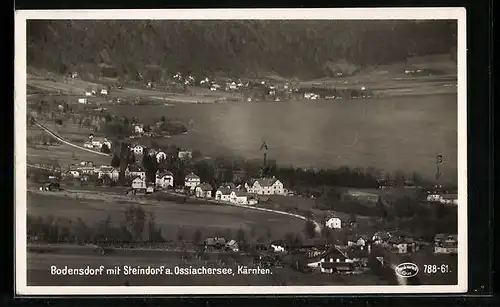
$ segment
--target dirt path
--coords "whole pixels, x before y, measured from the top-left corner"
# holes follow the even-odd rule
[[[79,146],[68,141],[64,139],[41,124],[34,120],[34,123],[43,130],[49,134],[49,135],[65,144],[71,146],[75,148],[99,155],[104,156],[110,156],[112,155],[108,154],[91,150],[87,148]]]

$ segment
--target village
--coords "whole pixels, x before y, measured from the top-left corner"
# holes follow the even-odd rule
[[[458,238],[455,231],[422,235],[414,233],[403,224],[392,222],[395,218],[411,220],[413,226],[420,222],[413,211],[436,212],[442,216],[446,210],[453,212],[458,204],[456,188],[422,182],[399,175],[388,178],[362,174],[353,170],[341,175],[327,170],[281,169],[267,157],[267,144],[262,144],[263,160],[253,164],[253,170],[248,170],[248,160],[238,166],[233,162],[216,165],[212,158],[203,156],[200,151],[172,146],[161,146],[157,142],[143,140],[152,137],[167,137],[176,133],[186,133],[188,128],[173,123],[164,117],[153,123],[142,122],[135,116],[130,119],[113,115],[100,106],[108,103],[126,104],[130,98],[112,94],[123,89],[121,82],[116,84],[87,89],[72,102],[46,107],[43,103],[35,104],[36,114],[28,116],[30,125],[50,121],[61,124],[68,120],[89,128],[88,138],[73,143],[77,147],[107,156],[110,164],[100,164],[86,159],[67,166],[42,164],[28,161],[30,168],[28,176],[35,181],[40,192],[57,193],[66,189],[78,189],[82,193],[93,187],[120,187],[120,193],[130,201],[167,199],[179,203],[193,201],[221,206],[234,206],[288,216],[305,221],[304,238],[291,234],[280,240],[262,239],[250,244],[240,237],[210,236],[203,239],[203,243],[191,242],[191,248],[187,248],[184,239],[181,250],[194,252],[200,261],[200,250],[212,254],[224,253],[251,256],[253,265],[276,267],[287,266],[301,272],[349,274],[367,273],[375,267],[386,268],[413,257],[425,259],[442,258],[449,262],[456,261]],[[153,91],[176,88],[181,92],[186,91],[188,87],[233,94],[244,102],[272,101],[276,102],[289,99],[343,99],[368,98],[374,95],[365,85],[356,85],[359,89],[328,88],[314,85],[301,87],[288,81],[257,80],[198,78],[178,72],[172,76],[173,82],[170,86],[154,81],[159,77],[139,75],[136,84],[126,84]],[[99,242],[104,256],[106,249],[127,246],[155,246],[166,251],[179,249],[155,242],[113,243]],[[41,140],[29,139],[28,143],[59,146],[62,138],[54,134]],[[303,174],[306,187],[292,186],[290,178],[285,178],[290,171],[294,174]],[[73,110],[73,103],[78,107],[96,104],[99,108],[83,116],[86,111]],[[314,205],[304,209],[300,204],[313,201]],[[79,80],[79,74],[73,71],[69,78]],[[319,180],[318,184],[306,183],[312,179]],[[140,103],[141,99],[131,99],[132,104]],[[338,72],[338,78],[343,77],[343,72]],[[331,185],[332,180],[341,184]],[[425,209],[417,208],[423,204]]]

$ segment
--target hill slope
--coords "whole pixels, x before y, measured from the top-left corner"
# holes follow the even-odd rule
[[[351,66],[360,67],[404,61],[407,57],[449,52],[456,49],[456,23],[445,21],[420,22],[406,21],[216,21],[77,21],[66,20],[54,21],[38,20],[28,22],[28,65],[44,68],[63,73],[76,69],[97,74],[104,68],[112,67],[113,74],[120,76],[133,76],[139,71],[144,71],[154,66],[173,71],[200,73],[248,74],[257,72],[272,73],[282,76],[307,78],[330,76],[340,67]]]

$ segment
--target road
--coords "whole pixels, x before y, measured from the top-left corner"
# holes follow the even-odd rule
[[[46,127],[35,120],[33,118],[34,123],[43,130],[49,134],[49,135],[63,143],[78,149],[93,153],[97,155],[106,156],[110,156],[112,155],[100,152],[99,152],[74,144],[64,139],[57,134]]]

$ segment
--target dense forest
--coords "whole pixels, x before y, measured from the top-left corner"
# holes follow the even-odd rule
[[[113,67],[119,76],[130,76],[151,66],[167,69],[171,72],[181,71],[187,73],[216,73],[247,76],[256,73],[271,73],[286,77],[304,78],[329,76],[335,74],[339,66],[350,65],[359,68],[367,66],[404,61],[408,57],[443,53],[452,54],[456,47],[456,21],[332,21],[176,21],[111,21],[33,20],[28,22],[27,31],[28,65],[65,73],[74,69]]]

